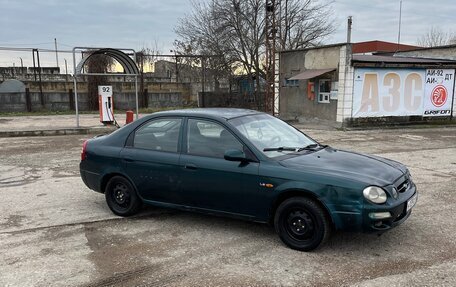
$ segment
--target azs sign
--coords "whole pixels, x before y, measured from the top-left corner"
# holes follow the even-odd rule
[[[454,70],[450,70],[446,69],[442,70],[407,69],[357,68],[355,72],[353,102],[353,117],[411,116],[409,115],[440,116],[449,115],[451,112],[451,100],[453,96],[453,85],[449,81],[445,81],[446,78],[454,79]]]

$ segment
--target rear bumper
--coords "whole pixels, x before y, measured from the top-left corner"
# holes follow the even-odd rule
[[[103,193],[100,188],[101,184],[101,177],[99,174],[91,172],[86,170],[81,167],[82,163],[80,165],[80,173],[82,180],[87,187],[97,192]]]

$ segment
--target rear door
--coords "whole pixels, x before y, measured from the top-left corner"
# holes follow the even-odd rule
[[[180,204],[182,201],[178,191],[178,186],[180,171],[178,164],[180,147],[179,140],[181,133],[183,120],[179,117],[164,117],[150,120],[135,131],[133,141],[130,147],[124,148],[121,154],[123,165],[127,175],[132,179],[141,197],[148,200]]]

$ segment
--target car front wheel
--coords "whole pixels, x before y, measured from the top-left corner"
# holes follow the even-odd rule
[[[141,200],[137,195],[135,190],[131,183],[125,178],[120,176],[113,176],[109,181],[106,186],[105,193],[106,200],[109,207],[114,214],[121,216],[129,216],[134,214],[138,212],[141,206]]]
[[[313,200],[303,197],[294,197],[286,200],[280,204],[275,213],[274,224],[276,231],[283,242],[292,249],[303,251],[310,251],[317,248],[328,239],[332,228],[330,218],[322,207]]]

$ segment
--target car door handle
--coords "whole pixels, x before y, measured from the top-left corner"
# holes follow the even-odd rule
[[[186,169],[195,170],[197,169],[197,166],[194,164],[187,164],[183,167]]]
[[[129,157],[124,157],[123,160],[127,162],[134,162],[134,159]]]

